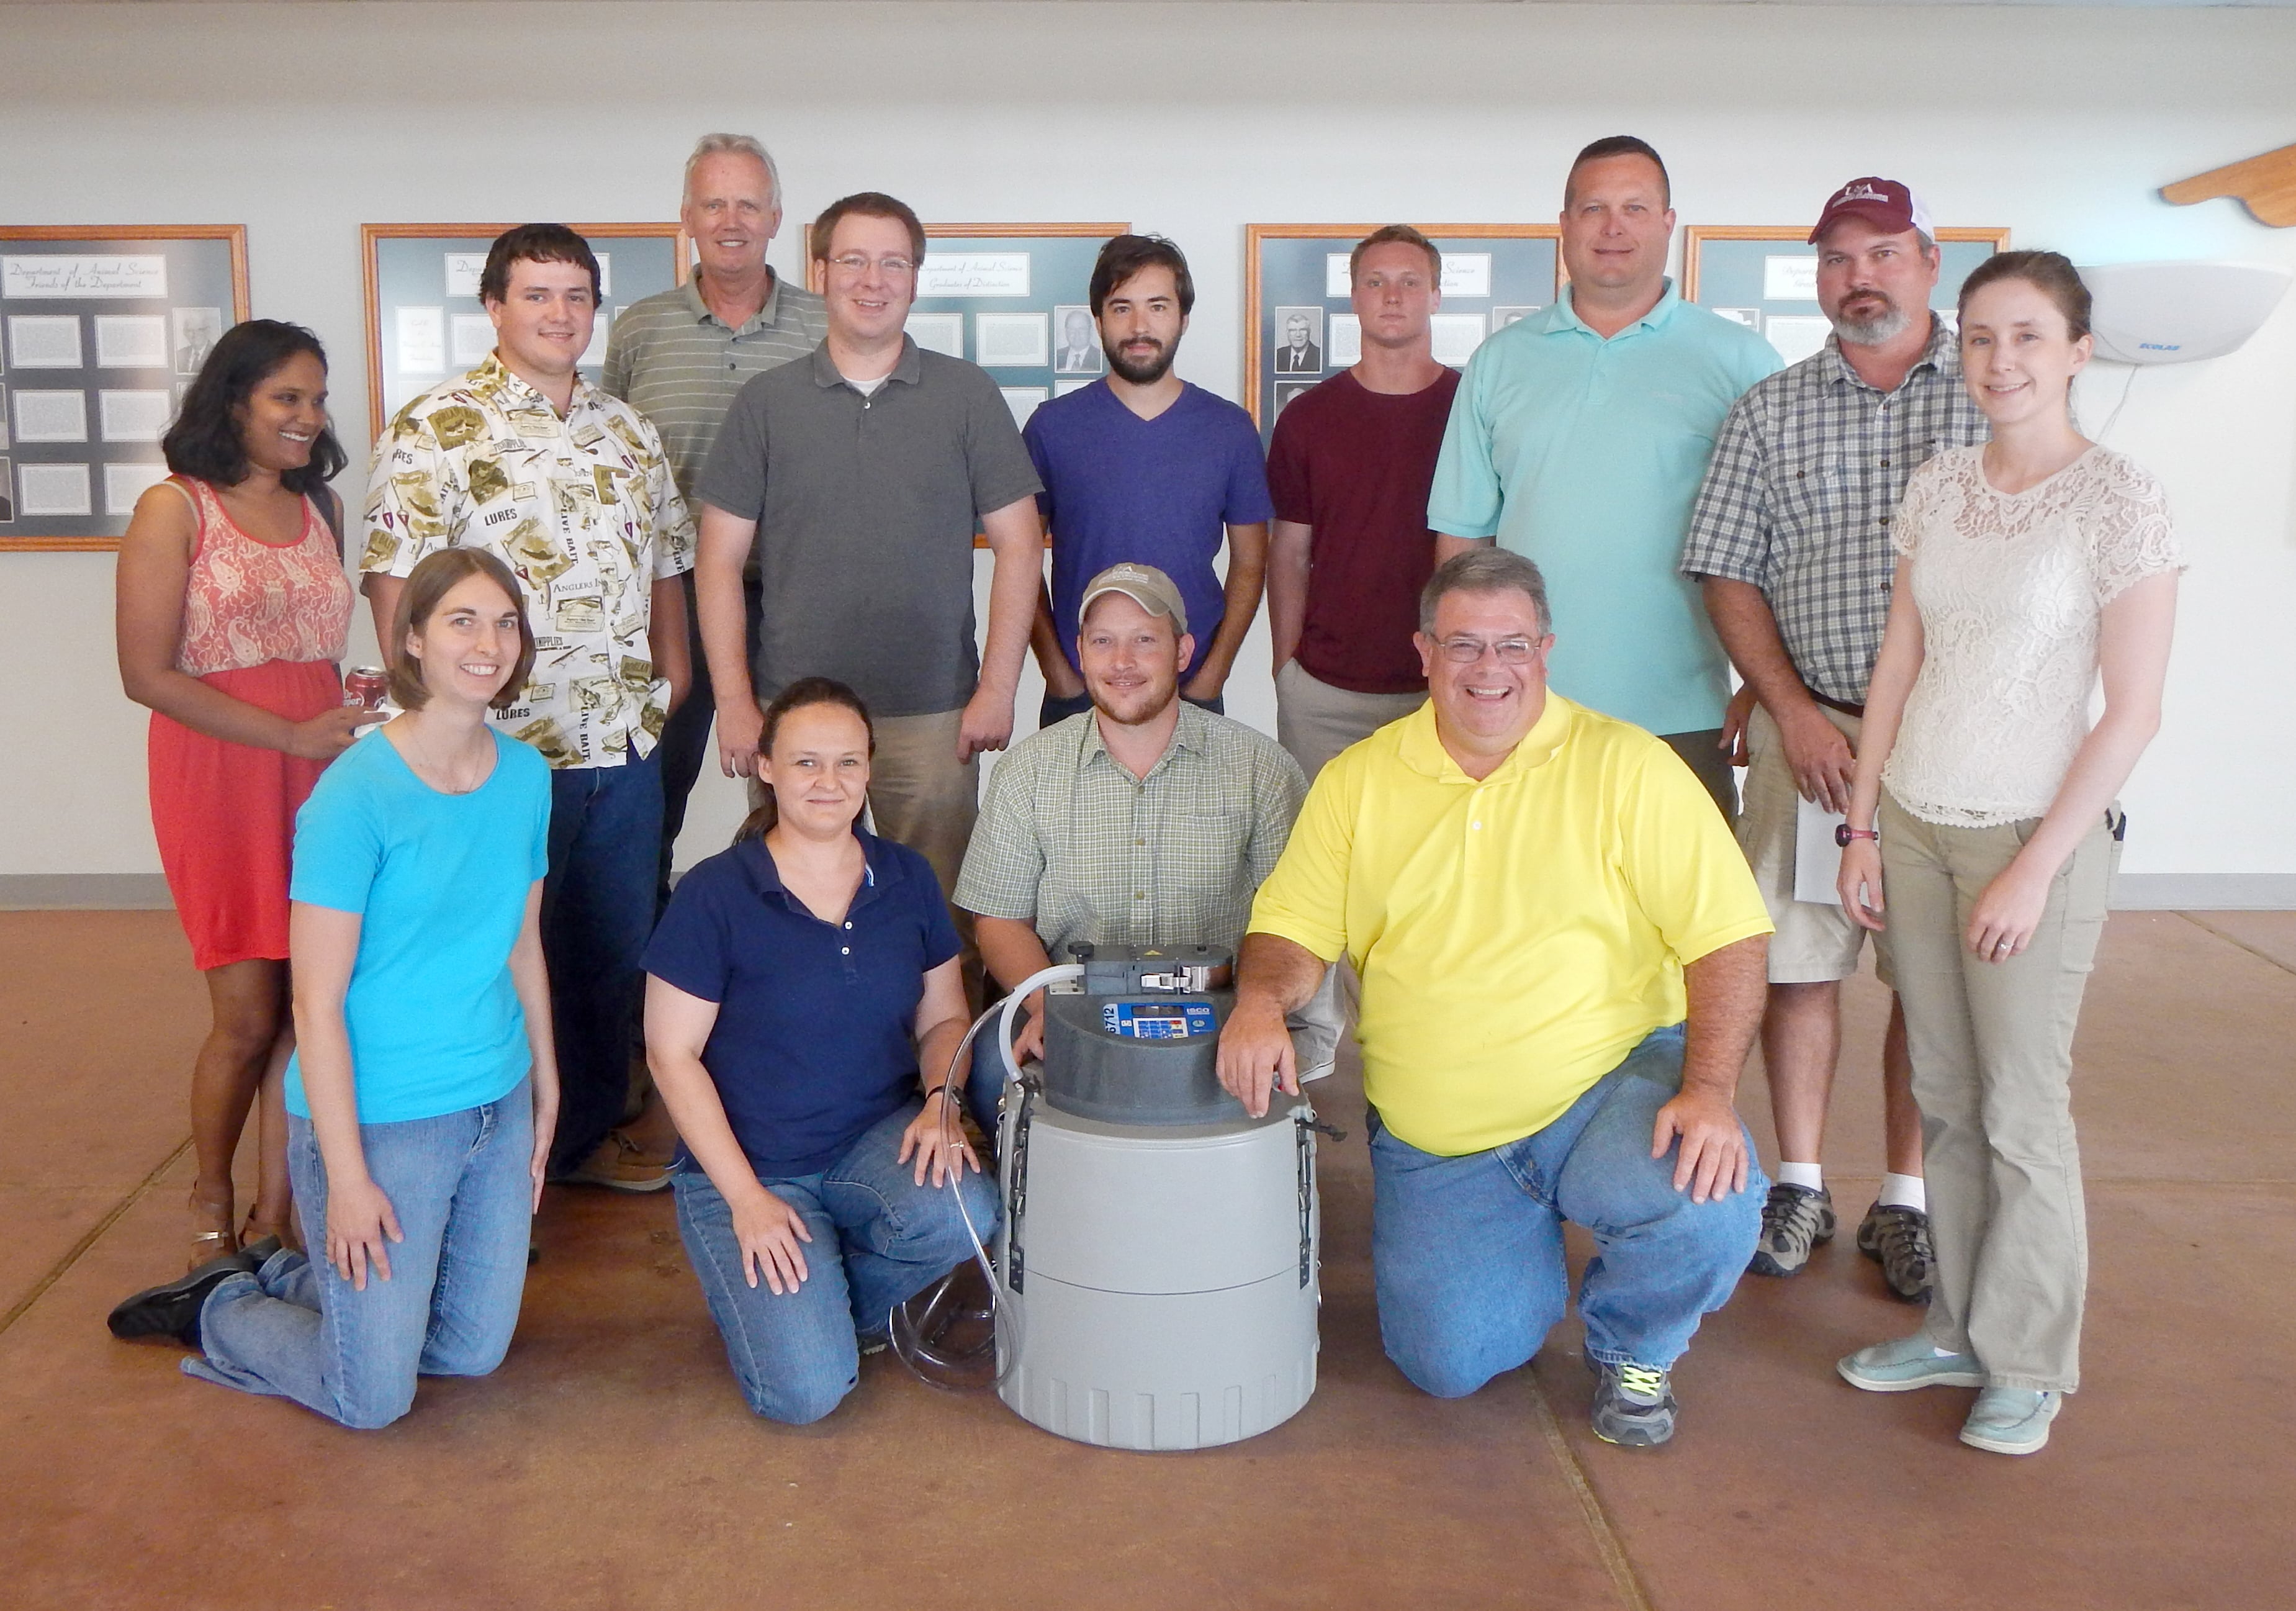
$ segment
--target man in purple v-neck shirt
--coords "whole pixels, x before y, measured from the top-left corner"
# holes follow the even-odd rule
[[[1036,408],[1023,435],[1045,489],[1037,497],[1054,547],[1050,598],[1041,597],[1031,642],[1048,686],[1039,723],[1046,726],[1090,707],[1076,657],[1075,624],[1085,584],[1107,567],[1125,562],[1154,565],[1179,586],[1198,648],[1181,673],[1181,696],[1213,711],[1261,599],[1271,507],[1259,432],[1243,409],[1179,378],[1170,368],[1195,297],[1185,259],[1175,244],[1160,237],[1125,234],[1103,247],[1090,282],[1090,302],[1109,366],[1105,378]],[[1224,540],[1229,550],[1225,580],[1214,568]]]

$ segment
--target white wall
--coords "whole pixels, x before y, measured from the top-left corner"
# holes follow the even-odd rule
[[[1999,225],[2085,260],[2226,257],[2296,264],[2296,232],[2262,229],[2228,201],[2173,210],[2152,195],[2161,184],[2288,142],[2296,18],[2287,11],[1470,5],[648,4],[8,6],[0,75],[0,218],[23,224],[244,222],[256,313],[313,325],[333,353],[337,421],[348,444],[366,441],[358,231],[361,222],[670,217],[682,156],[703,128],[754,130],[780,157],[794,220],[854,188],[889,188],[930,219],[1122,219],[1173,235],[1191,252],[1201,298],[1179,368],[1215,391],[1239,396],[1242,226],[1249,221],[1479,221],[1552,218],[1568,156],[1589,137],[1631,129],[1668,154],[1682,223],[1791,224],[1848,177],[1875,171],[1914,182],[1944,225]],[[2158,875],[2243,875],[2296,889],[2296,839],[2276,826],[2296,787],[2296,298],[2244,351],[2217,363],[2143,374],[2108,440],[2158,471],[2172,493],[2192,560],[2166,727],[2127,793],[2137,826],[2125,870]],[[144,802],[142,715],[120,696],[111,659],[108,555],[2,555],[0,875],[151,872],[157,867]],[[1247,648],[1230,709],[1273,729],[1264,634]],[[723,789],[704,803],[697,834],[718,839],[736,807]],[[2101,423],[2126,372],[2105,370],[2086,411]],[[795,264],[794,224],[775,258]]]

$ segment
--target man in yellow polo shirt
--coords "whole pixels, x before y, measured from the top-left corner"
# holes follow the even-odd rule
[[[1439,566],[1423,595],[1416,642],[1430,682],[1430,703],[1347,750],[1318,776],[1282,859],[1257,897],[1219,1055],[1222,1083],[1256,1114],[1266,1111],[1272,1085],[1298,1089],[1284,1015],[1310,999],[1329,964],[1345,953],[1362,977],[1360,1037],[1372,1120],[1376,1294],[1384,1349],[1412,1382],[1437,1396],[1461,1396],[1531,1359],[1568,1304],[1562,1222],[1586,1225],[1599,1245],[1580,1292],[1597,1434],[1616,1444],[1654,1445],[1671,1436],[1677,1408],[1668,1375],[1704,1315],[1726,1301],[1755,1246],[1764,1182],[1732,1097],[1763,1009],[1769,920],[1745,860],[1701,784],[1662,740],[1547,691],[1548,621],[1538,567],[1512,551],[1483,548]]]

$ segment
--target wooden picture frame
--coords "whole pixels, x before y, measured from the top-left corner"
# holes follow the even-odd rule
[[[1266,439],[1287,395],[1278,388],[1305,388],[1309,374],[1324,379],[1353,361],[1332,350],[1334,320],[1351,319],[1346,292],[1332,292],[1333,264],[1381,226],[1333,224],[1247,224],[1243,360],[1245,406]],[[1472,315],[1483,321],[1475,345],[1503,325],[1490,323],[1504,309],[1518,316],[1549,305],[1564,284],[1557,224],[1451,224],[1416,226],[1446,256],[1445,277],[1455,284],[1437,316],[1462,322],[1438,330],[1439,358],[1449,353],[1464,365],[1464,356],[1453,342],[1464,342],[1464,318]],[[1310,327],[1307,349],[1280,339],[1273,320],[1278,308]],[[1285,349],[1314,351],[1316,367],[1277,370]]]
[[[1809,288],[1797,282],[1790,297],[1770,296],[1780,286],[1756,283],[1755,275],[1768,279],[1771,259],[1784,264],[1816,264],[1817,250],[1808,242],[1808,226],[1691,226],[1684,229],[1682,300],[1714,308],[1765,335],[1790,364],[1822,346],[1824,333],[1808,274],[1799,269]],[[2006,227],[1955,227],[1934,232],[1946,265],[1931,300],[1933,309],[1949,313],[1955,306],[1961,281],[1980,261],[2008,247],[2012,232]],[[1771,320],[1782,321],[1772,333]]]
[[[463,292],[453,276],[474,255],[481,258],[492,242],[512,224],[362,224],[361,251],[368,382],[368,436],[377,439],[396,410],[424,390],[469,368],[477,361],[456,363],[457,350],[447,333],[456,317],[470,318],[477,304],[474,291]],[[611,318],[621,307],[687,281],[691,272],[693,243],[677,223],[570,224],[606,260],[606,286],[600,299],[600,321],[592,350],[602,357]],[[401,367],[406,336],[395,315],[402,308],[435,312],[439,364]],[[423,256],[435,251],[441,259],[437,295],[423,288],[424,302],[399,294],[408,277],[428,272]],[[625,252],[626,268],[617,271],[610,242],[668,242],[668,252],[645,251],[643,263]],[[384,324],[393,324],[391,363],[386,364]],[[583,366],[594,377],[594,361]]]
[[[223,330],[250,316],[244,226],[0,226],[0,551],[116,551],[137,495],[166,473],[157,444],[189,381]],[[34,435],[25,440],[19,405],[27,396],[38,399]]]

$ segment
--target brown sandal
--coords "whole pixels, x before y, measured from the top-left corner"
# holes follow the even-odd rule
[[[267,1237],[275,1239],[284,1248],[301,1252],[303,1245],[292,1215],[281,1224],[260,1222],[251,1212],[239,1234],[239,1246],[245,1249]]]
[[[196,1270],[219,1257],[235,1252],[240,1245],[230,1227],[233,1206],[227,1202],[219,1204],[193,1197],[189,1204],[196,1225],[205,1220],[209,1228],[193,1229],[191,1239],[192,1248],[187,1270]],[[218,1219],[222,1223],[220,1229],[214,1225]]]

